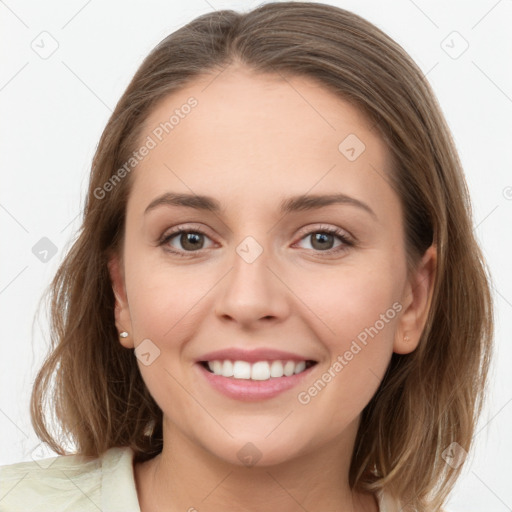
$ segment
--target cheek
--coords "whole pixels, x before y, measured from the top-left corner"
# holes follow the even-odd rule
[[[162,261],[146,261],[142,258],[133,257],[131,266],[127,261],[126,267],[127,273],[130,277],[127,281],[127,290],[129,298],[131,322],[136,338],[148,338],[161,341],[177,339],[197,323],[198,314],[201,309],[201,302],[208,294],[214,286],[215,280],[212,276],[212,272],[205,268],[203,272],[198,272],[197,266],[191,265],[171,266]]]
[[[200,274],[191,266],[174,267],[156,262],[145,264],[142,258],[137,260],[133,258],[130,267],[127,261],[126,269],[131,278],[127,283],[133,332],[136,346],[148,338],[158,349],[151,348],[158,356],[147,366],[139,359],[138,365],[143,379],[152,396],[162,410],[179,423],[185,416],[189,422],[204,422],[201,409],[187,407],[190,403],[190,396],[187,391],[192,386],[188,383],[190,362],[184,353],[189,341],[193,338],[204,315],[204,299],[215,283],[211,276],[207,277],[212,271]],[[187,415],[183,415],[183,409],[187,409]]]
[[[297,393],[297,401],[311,427],[322,431],[326,437],[334,434],[359,415],[374,395],[377,390],[389,364],[393,351],[394,334],[402,305],[397,301],[392,302],[391,292],[375,289],[362,288],[339,297],[338,302],[332,302],[332,308],[336,308],[336,313],[331,315],[330,325],[334,333],[324,334],[321,339],[329,354],[329,358]]]
[[[301,289],[308,298],[308,305],[322,321],[317,323],[316,337],[321,340],[328,352],[330,360],[325,362],[321,375],[317,375],[314,381],[308,382],[309,389],[304,388],[303,400],[299,399],[299,403],[315,402],[320,411],[331,402],[343,404],[344,415],[350,409],[355,414],[360,412],[376,391],[391,358],[396,327],[403,307],[398,300],[401,280],[400,275],[384,268],[368,265],[363,268],[351,267],[320,280],[327,284],[323,287],[319,287],[317,282],[303,280]]]
[[[331,353],[344,349],[350,340],[358,339],[364,343],[365,333],[370,329],[382,341],[391,339],[401,307],[397,302],[402,284],[400,273],[390,267],[373,265],[368,261],[363,265],[352,265],[322,273],[302,275],[298,287],[306,305],[316,316],[323,326],[319,338],[326,340],[331,349]],[[379,333],[375,333],[374,326]]]

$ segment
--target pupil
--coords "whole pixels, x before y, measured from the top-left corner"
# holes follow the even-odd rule
[[[326,241],[329,246],[329,242],[332,242],[333,235],[332,235],[325,233],[317,233],[316,235],[315,233],[313,245],[315,247],[315,244],[319,242],[320,243],[319,247],[315,248],[325,249],[326,247],[325,243]]]
[[[184,233],[181,237],[181,241],[183,248],[187,248],[187,244],[191,244],[188,247],[189,248],[194,249],[201,248],[201,244],[199,244],[200,238],[202,235],[195,233]]]

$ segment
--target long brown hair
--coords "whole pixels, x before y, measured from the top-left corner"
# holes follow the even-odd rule
[[[351,463],[350,486],[370,493],[384,487],[414,510],[436,510],[445,501],[463,467],[445,463],[442,452],[455,442],[468,452],[485,393],[493,336],[493,309],[490,292],[490,276],[473,232],[470,199],[454,142],[431,88],[420,69],[397,43],[365,19],[345,10],[320,3],[270,2],[246,13],[224,10],[202,15],[162,40],[143,62],[118,103],[102,135],[94,158],[81,230],[52,282],[50,292],[52,346],[35,380],[31,400],[32,423],[38,436],[59,454],[67,454],[56,434],[51,433],[45,407],[48,402],[63,438],[73,440],[79,454],[97,456],[113,446],[131,446],[137,461],[147,460],[162,450],[162,413],[144,385],[133,353],[120,346],[114,320],[114,297],[106,261],[113,251],[119,251],[123,237],[126,204],[132,182],[130,173],[103,195],[98,193],[140,146],[141,127],[159,101],[204,73],[218,73],[235,62],[261,73],[309,77],[356,106],[370,119],[386,143],[395,165],[389,177],[403,204],[407,259],[411,269],[432,243],[437,246],[437,268],[428,319],[417,349],[409,354],[394,354],[380,387],[363,412]]]

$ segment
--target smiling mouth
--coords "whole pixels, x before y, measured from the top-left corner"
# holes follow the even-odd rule
[[[215,360],[211,361],[200,361],[200,363],[206,370],[215,375],[229,378],[262,381],[278,378],[289,377],[293,375],[302,373],[309,368],[317,364],[317,362],[312,360],[295,361],[287,360],[258,361],[253,363],[241,360],[232,361],[230,360]]]

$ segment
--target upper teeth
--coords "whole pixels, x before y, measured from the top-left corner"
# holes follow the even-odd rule
[[[238,379],[267,380],[272,377],[277,377],[290,376],[304,371],[306,367],[306,361],[294,362],[296,361],[274,361],[270,362],[266,361],[259,361],[252,364],[246,361],[215,360],[213,361],[208,361],[208,367],[214,374],[226,377],[233,377]]]

